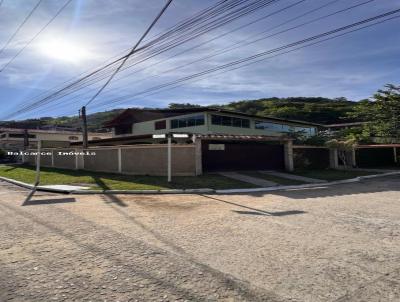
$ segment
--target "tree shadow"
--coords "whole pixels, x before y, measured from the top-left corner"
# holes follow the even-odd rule
[[[122,207],[127,207],[128,205],[119,198],[113,194],[105,194],[106,199],[109,200],[106,202],[110,202]],[[110,188],[100,177],[96,176],[92,176],[93,179],[97,185],[105,191],[106,190],[110,190]]]
[[[41,205],[59,204],[62,203],[69,203],[76,202],[75,198],[62,198],[60,199],[40,199],[32,200],[32,199],[25,201],[22,205],[22,206]]]
[[[251,210],[249,211],[241,211],[233,210],[233,212],[235,212],[239,214],[254,215],[267,216],[276,216],[278,217],[292,215],[305,214],[308,212],[297,210],[284,211],[276,212],[272,212],[259,209],[247,206],[237,203],[217,198],[213,196],[200,194],[200,196],[210,199],[228,204],[246,209]]]

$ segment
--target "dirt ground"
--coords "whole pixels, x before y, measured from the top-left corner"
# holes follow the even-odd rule
[[[143,195],[79,196],[38,193],[29,204],[22,205],[27,192],[22,189],[0,182],[0,301],[314,301],[400,301],[400,177],[370,180],[359,183],[309,189],[238,195]]]

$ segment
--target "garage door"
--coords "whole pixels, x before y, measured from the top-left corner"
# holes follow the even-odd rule
[[[204,171],[218,171],[241,170],[257,170],[272,169],[276,170],[284,168],[284,149],[283,145],[251,142],[231,142],[209,141],[203,141],[202,146],[202,162]]]

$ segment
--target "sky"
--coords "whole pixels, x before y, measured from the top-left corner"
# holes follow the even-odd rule
[[[165,89],[150,94],[134,95],[152,87],[165,83],[299,40],[395,9],[400,9],[400,2],[391,0],[376,0],[353,9],[233,50],[220,55],[213,54],[236,43],[253,39],[261,32],[325,4],[332,3],[324,8],[270,32],[275,33],[367,0],[305,0],[288,9],[237,30],[233,30],[297,2],[300,0],[280,0],[266,7],[226,25],[118,74],[104,91],[87,109],[89,113],[117,108],[138,107],[164,107],[171,103],[194,103],[202,105],[220,104],[233,101],[271,97],[319,96],[331,98],[343,97],[356,101],[370,97],[387,83],[399,84],[400,72],[400,18],[316,45],[264,60],[239,69],[221,72],[187,82],[173,89]],[[166,2],[165,0],[72,0],[56,19],[9,65],[0,74],[0,120],[23,106],[44,97],[56,89],[64,87],[66,81],[79,78],[84,73],[104,65],[109,60],[123,54],[134,45]],[[0,54],[0,67],[5,65],[49,20],[67,0],[42,0],[38,8],[12,41]],[[93,95],[103,82],[99,82],[53,103],[15,117],[16,119],[77,114],[79,108]],[[0,7],[0,50],[35,5],[38,0],[4,0]],[[218,1],[174,0],[148,36],[147,41],[182,20]],[[203,60],[172,71],[168,71],[201,58]],[[124,102],[111,102],[122,97]],[[200,43],[204,45],[190,50]]]

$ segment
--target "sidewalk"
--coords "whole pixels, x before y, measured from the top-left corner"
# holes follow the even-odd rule
[[[274,182],[246,175],[235,172],[219,172],[220,175],[231,178],[237,180],[253,184],[262,187],[266,187],[277,186],[278,184]]]
[[[307,177],[291,174],[287,173],[272,171],[258,171],[258,172],[275,176],[292,180],[303,181],[301,182],[312,183],[322,183],[327,182],[324,180]]]

